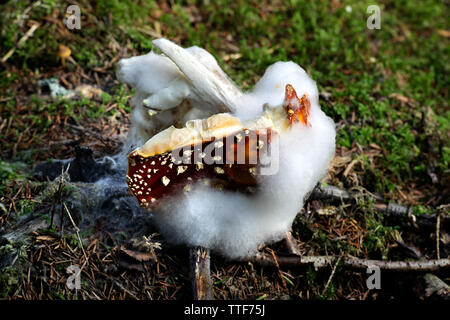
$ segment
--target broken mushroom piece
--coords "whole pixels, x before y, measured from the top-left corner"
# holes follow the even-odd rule
[[[309,113],[309,101],[306,95],[298,99],[295,91],[289,83],[286,87],[286,96],[283,104],[286,108],[284,115],[280,120],[276,108],[265,112],[262,116],[255,120],[243,123],[240,119],[227,113],[221,113],[202,120],[191,120],[186,123],[186,127],[179,129],[172,126],[156,135],[141,147],[131,152],[128,158],[129,163],[128,172],[126,179],[130,189],[143,207],[149,208],[155,207],[161,198],[182,191],[188,192],[195,183],[200,182],[219,190],[231,190],[246,193],[252,193],[256,190],[263,157],[271,153],[270,147],[273,140],[278,138],[279,131],[291,127],[294,123],[294,116],[298,117],[302,124],[307,124]]]
[[[234,84],[220,67],[214,56],[205,50],[196,46],[186,48],[182,48],[166,39],[159,39],[151,41],[155,47],[161,49],[162,55],[152,51],[145,55],[120,60],[117,66],[117,76],[120,81],[129,85],[135,89],[135,94],[130,101],[133,109],[131,116],[131,126],[124,149],[127,154],[137,146],[141,145],[154,135],[171,125],[182,126],[189,120],[205,118],[221,112],[233,112],[239,102],[242,102],[243,93]]]
[[[292,126],[295,121],[299,121],[308,126],[308,121],[311,105],[309,100],[306,95],[303,95],[301,99],[298,98],[294,88],[290,84],[286,84],[286,91],[284,104],[289,120],[289,125]]]
[[[226,112],[228,111],[235,112],[243,95],[241,92],[220,68],[214,58],[202,59],[198,56],[199,51],[198,48],[194,50],[187,50],[166,39],[162,38],[160,39],[152,40],[152,44],[158,48],[168,57],[174,62],[188,80],[191,85],[191,89],[197,96],[201,98],[202,103],[217,109],[221,112]],[[206,60],[212,59],[214,61],[209,61],[205,64]]]

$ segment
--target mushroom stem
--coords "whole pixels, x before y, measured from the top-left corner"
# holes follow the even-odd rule
[[[210,300],[213,298],[212,285],[212,280],[210,276],[210,255],[209,250],[200,246],[196,247],[190,248],[190,265],[192,278],[193,296],[194,300]]]
[[[301,256],[300,250],[299,250],[296,239],[293,237],[292,232],[293,231],[287,231],[286,234],[284,241],[289,253],[294,255]]]

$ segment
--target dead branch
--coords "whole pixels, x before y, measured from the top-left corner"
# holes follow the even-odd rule
[[[85,258],[85,263],[88,263],[89,265],[89,260],[84,249],[83,243],[79,233],[80,230],[75,223],[65,202],[63,202],[63,205],[66,212],[75,230],[78,240],[79,244]]]
[[[34,23],[29,29],[20,39],[17,44],[17,48],[20,48],[22,45],[24,43],[31,37],[38,28],[41,25],[38,23]],[[7,61],[11,55],[15,52],[16,48],[12,48],[1,58],[1,62],[3,63]]]
[[[54,216],[56,208],[56,203],[57,201],[61,202],[62,198],[62,191],[65,184],[64,175],[64,167],[62,167],[61,170],[61,174],[59,178],[58,189],[56,193],[54,194],[53,199],[51,211],[51,215],[50,224],[49,228],[52,228],[54,219]],[[60,221],[62,221],[62,216],[61,214]]]
[[[450,259],[425,260],[417,261],[392,261],[370,260],[347,256],[342,256],[340,261],[343,267],[346,268],[356,270],[366,270],[370,267],[378,267],[380,270],[402,272],[433,272],[446,270],[450,270]],[[316,269],[328,267],[335,265],[339,258],[339,256],[284,256],[277,255],[276,259],[279,266],[294,267],[299,267],[312,266]],[[263,253],[258,253],[257,255],[249,260],[262,266],[271,267],[276,267],[276,263],[271,255]]]
[[[313,190],[310,196],[310,198],[317,200],[330,201],[346,201],[353,200],[354,196],[349,192],[347,190],[341,189],[337,187],[328,185],[324,186],[318,185]]]
[[[323,290],[321,295],[323,296],[326,292],[328,288],[330,283],[333,278],[338,265],[341,260],[342,256],[339,256],[333,268],[329,278]]]
[[[440,224],[440,212],[438,212],[436,222],[436,245],[437,259],[440,259]]]
[[[190,248],[190,265],[192,277],[193,296],[194,300],[210,300],[213,298],[212,287],[212,280],[210,276],[210,254],[208,249],[198,246],[200,247],[196,247]]]
[[[378,212],[382,213],[385,218],[404,221],[411,223],[413,225],[435,230],[436,228],[436,220],[441,210],[439,206],[436,210],[436,213],[428,215],[421,215],[417,216],[412,213],[412,208],[387,201],[381,197],[375,195],[371,195],[375,202],[374,206]],[[313,200],[320,200],[326,202],[333,202],[346,203],[351,202],[356,203],[357,197],[358,195],[337,187],[336,186],[325,186],[318,186],[311,192],[310,199]],[[440,215],[440,227],[446,229],[450,228],[450,215]]]
[[[291,231],[288,231],[284,240],[286,247],[287,248],[289,253],[295,255],[300,256],[301,254],[299,249],[297,243],[296,239],[294,238]]]
[[[426,286],[425,291],[425,295],[428,299],[429,298],[434,295],[440,297],[445,297],[450,298],[450,287],[446,283],[436,276],[432,274],[426,274],[424,277],[425,284]]]

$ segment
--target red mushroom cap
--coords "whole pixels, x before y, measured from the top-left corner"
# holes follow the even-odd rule
[[[252,189],[247,187],[256,185],[260,162],[260,156],[262,152],[267,152],[274,130],[261,131],[244,129],[224,137],[214,139],[197,144],[186,146],[152,156],[144,157],[137,152],[133,152],[128,156],[129,162],[127,181],[130,189],[143,207],[152,207],[157,204],[157,200],[174,193],[185,191],[189,191],[190,186],[197,181],[202,180],[207,184],[218,189],[222,188],[247,192]]]

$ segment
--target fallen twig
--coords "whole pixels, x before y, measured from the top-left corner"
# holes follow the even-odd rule
[[[436,229],[436,220],[438,213],[427,215],[414,215],[413,213],[412,207],[400,205],[395,203],[388,202],[384,199],[375,195],[371,195],[375,201],[374,207],[378,212],[382,213],[384,217],[388,218],[406,220],[413,225],[429,229]],[[330,186],[317,186],[312,192],[310,196],[310,200],[319,200],[329,202],[356,202],[357,195],[343,189],[334,186]],[[450,228],[450,215],[441,215],[440,220],[440,227],[446,229]]]
[[[68,210],[67,206],[64,201],[63,203],[64,209],[65,209],[72,224],[76,232],[76,233],[80,246],[81,249],[85,258],[85,263],[89,263],[88,258],[84,249],[84,248],[79,232],[80,230],[76,225],[71,215],[69,210]]]
[[[446,283],[436,276],[432,274],[425,274],[424,279],[426,287],[425,292],[425,296],[428,298],[434,295],[440,297],[444,298],[445,297],[450,298],[450,287]]]
[[[354,196],[349,192],[343,189],[337,188],[339,187],[331,186],[328,185],[324,186],[319,185],[315,187],[311,193],[310,197],[311,199],[334,201],[341,201],[350,200],[354,199]]]
[[[58,189],[56,193],[54,194],[53,199],[51,211],[51,216],[49,229],[53,227],[54,216],[56,208],[56,202],[59,201],[60,201],[61,204],[62,196],[62,191],[65,183],[64,178],[64,167],[62,167],[61,170],[61,174],[58,185]],[[62,220],[62,215],[60,218],[61,222]],[[70,163],[67,169],[67,171],[70,165]]]
[[[440,224],[440,212],[438,212],[436,220],[436,245],[437,259],[440,259]]]
[[[193,298],[196,300],[210,300],[213,298],[212,287],[212,281],[210,275],[210,255],[209,250],[203,247],[195,247],[190,249],[190,265],[192,276]]]
[[[271,255],[276,268],[277,268],[282,284],[285,289],[286,287],[286,282],[283,276],[283,274],[277,261],[277,259],[274,251],[273,250],[268,248],[269,253],[270,251],[270,255]]]
[[[433,272],[437,271],[450,270],[450,259],[425,260],[417,261],[392,261],[370,260],[347,256],[318,256],[303,256],[299,257],[293,256],[281,256],[277,255],[276,259],[279,266],[296,267],[312,266],[316,269],[328,267],[335,264],[340,258],[343,267],[355,270],[366,270],[370,267],[377,267],[381,270],[402,272],[406,271],[417,272]],[[264,253],[258,253],[255,257],[251,258],[250,261],[268,267],[276,267],[276,264],[272,256]]]
[[[284,240],[284,241],[289,253],[292,254],[299,256],[301,255],[300,251],[298,247],[296,239],[293,236],[291,231],[288,231]]]
[[[22,44],[28,40],[34,33],[40,25],[39,23],[35,23],[37,24],[33,24],[30,28],[18,42],[17,44],[17,48],[20,48]],[[15,52],[16,48],[12,48],[2,57],[1,62],[3,63],[7,61],[11,55]]]
[[[330,283],[334,275],[338,265],[341,260],[342,256],[339,256],[335,264],[328,280],[322,292],[322,296],[326,293],[326,289],[327,290]]]

